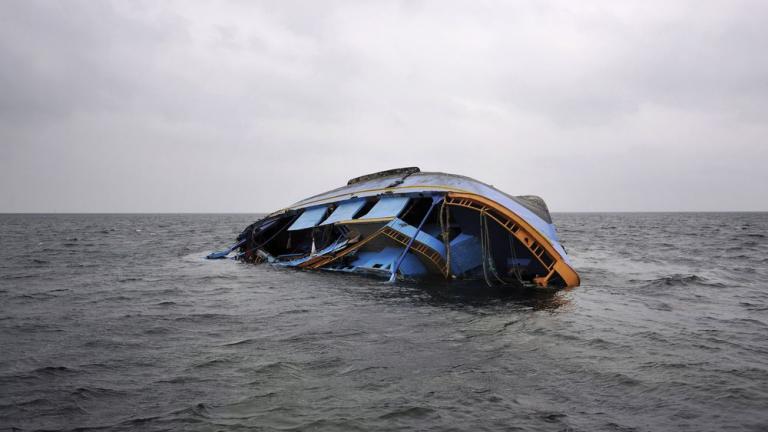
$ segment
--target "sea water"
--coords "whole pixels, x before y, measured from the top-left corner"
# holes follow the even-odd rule
[[[227,246],[257,215],[0,215],[0,430],[436,430],[639,430],[768,430],[768,213],[597,213],[553,215],[562,240],[583,280],[581,287],[567,291],[487,289],[483,283],[443,284],[390,284],[366,278],[203,259],[209,251]]]

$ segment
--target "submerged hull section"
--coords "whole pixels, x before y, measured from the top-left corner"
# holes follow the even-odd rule
[[[558,238],[545,203],[538,197],[508,195],[486,184],[467,177],[442,173],[424,173],[415,168],[403,168],[354,178],[346,186],[311,197],[273,213],[247,227],[237,238],[237,243],[229,250],[211,254],[208,258],[223,258],[235,251],[235,258],[243,261],[304,269],[366,274],[391,279],[480,279],[491,285],[535,285],[541,287],[563,288],[579,286],[579,278]]]

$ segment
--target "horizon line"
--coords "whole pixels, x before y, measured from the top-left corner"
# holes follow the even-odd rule
[[[228,215],[269,214],[274,212],[260,212],[238,211],[227,212],[187,211],[146,211],[124,212],[102,211],[66,211],[62,212],[56,211],[45,212],[35,211],[12,211],[10,212],[0,211],[0,215],[154,215],[182,215],[186,214],[191,215]],[[549,212],[553,214],[562,213],[670,213],[768,213],[768,210],[558,210]]]

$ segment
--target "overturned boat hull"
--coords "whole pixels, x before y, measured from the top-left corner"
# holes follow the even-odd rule
[[[212,254],[208,258],[222,258],[235,251],[234,258],[247,262],[314,270],[367,274],[389,279],[480,279],[491,285],[535,285],[541,287],[563,288],[579,286],[580,280],[558,238],[544,201],[535,196],[512,196],[471,178],[451,174],[422,172],[417,168],[402,168],[367,175],[350,180],[346,186],[314,196],[272,213],[248,226],[237,238],[237,243],[229,250]]]

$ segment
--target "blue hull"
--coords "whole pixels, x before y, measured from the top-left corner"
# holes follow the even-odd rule
[[[541,198],[530,196],[511,196],[477,180],[452,174],[419,172],[418,168],[404,168],[367,175],[351,180],[346,186],[316,195],[274,212],[249,226],[238,236],[236,244],[229,250],[209,255],[211,259],[224,257],[234,252],[235,258],[246,262],[263,263],[286,267],[372,275],[392,280],[432,278],[455,279],[480,279],[491,285],[536,285],[542,287],[564,288],[579,286],[579,278],[558,238],[546,206]]]

